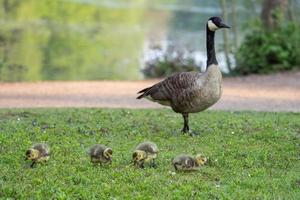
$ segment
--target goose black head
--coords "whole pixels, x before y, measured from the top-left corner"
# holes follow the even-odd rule
[[[210,31],[215,31],[221,28],[230,28],[229,26],[224,23],[223,22],[221,18],[217,17],[213,17],[209,18],[209,19],[207,23],[207,26]]]

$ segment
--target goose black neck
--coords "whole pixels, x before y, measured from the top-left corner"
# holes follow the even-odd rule
[[[218,63],[216,59],[216,57],[214,43],[215,32],[210,30],[209,29],[207,24],[207,36],[206,40],[207,44],[206,46],[207,50],[207,68],[211,65],[213,64],[218,65]]]

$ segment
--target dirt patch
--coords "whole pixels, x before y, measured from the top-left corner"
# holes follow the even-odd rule
[[[148,80],[146,81],[94,81],[64,82],[57,82],[13,83],[0,83],[0,108],[33,107],[90,107],[131,108],[159,108],[163,106],[145,100],[136,100],[136,92],[159,81],[160,80]],[[220,101],[210,109],[229,110],[247,110],[270,111],[289,111],[300,112],[300,72],[298,72],[261,76],[253,76],[230,78],[223,78],[223,84],[224,92]]]

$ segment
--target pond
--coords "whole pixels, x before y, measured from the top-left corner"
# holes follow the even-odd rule
[[[155,0],[151,1],[141,0],[130,0],[126,1],[116,0],[28,0],[24,1],[12,0],[1,0],[0,23],[0,81],[71,80],[82,80],[125,79],[130,80],[143,78],[141,71],[144,61],[151,56],[151,46],[158,46],[166,47],[170,43],[175,44],[177,48],[188,49],[194,51],[197,61],[205,64],[205,22],[212,15],[222,15],[218,1],[190,0],[186,1],[172,0]],[[242,25],[253,11],[258,13],[257,8],[245,9],[245,3],[238,2],[238,24]],[[221,52],[222,35],[220,32],[217,36],[217,50]],[[222,53],[217,53],[223,69],[226,69]],[[228,35],[232,39],[232,34]]]

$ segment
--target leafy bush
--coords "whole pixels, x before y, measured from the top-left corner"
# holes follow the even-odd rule
[[[237,66],[232,72],[236,74],[267,73],[279,71],[289,70],[296,67],[300,68],[300,47],[299,49],[300,41],[300,26],[292,23],[286,23],[288,24],[283,24],[278,27],[271,30],[265,30],[261,25],[257,27],[250,33],[246,36],[242,44],[238,50],[236,55],[237,61]]]
[[[154,56],[145,62],[145,66],[143,70],[142,71],[145,77],[148,78],[156,78],[165,77],[170,75],[176,72],[192,71],[196,71],[201,69],[201,64],[197,63],[194,56],[192,51],[184,50],[175,48],[174,46],[170,45],[164,50],[160,47],[153,48],[152,51],[154,55]]]

